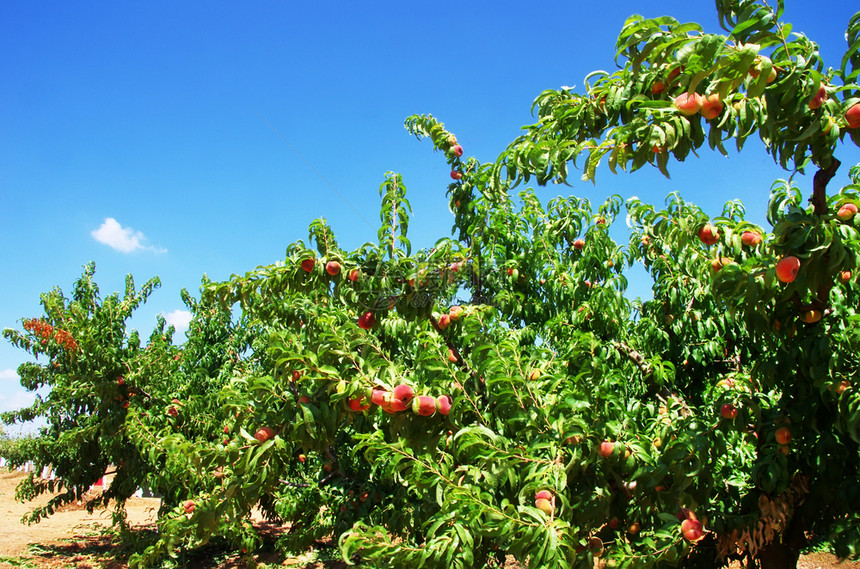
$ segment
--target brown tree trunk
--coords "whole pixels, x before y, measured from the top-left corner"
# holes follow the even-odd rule
[[[804,529],[805,525],[802,514],[797,512],[782,535],[782,540],[774,540],[759,552],[756,559],[761,569],[796,569],[800,553],[807,542]]]
[[[831,165],[827,168],[819,169],[815,174],[813,180],[813,192],[810,201],[814,208],[815,215],[824,215],[828,214],[826,188],[828,183],[835,175],[841,163],[836,158],[832,158]]]

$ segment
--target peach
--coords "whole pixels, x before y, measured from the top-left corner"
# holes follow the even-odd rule
[[[705,224],[698,232],[698,236],[702,243],[708,246],[714,245],[718,241],[719,237],[719,232],[717,228],[709,224]]]
[[[332,276],[335,276],[339,274],[341,270],[341,266],[339,262],[335,261],[330,261],[326,263],[325,269],[328,274]]]
[[[776,263],[776,276],[781,282],[788,283],[794,281],[797,276],[801,263],[797,257],[793,256],[786,256]]]
[[[858,209],[856,205],[852,203],[844,203],[839,209],[837,213],[837,217],[844,221],[847,221],[853,218],[858,211]]]
[[[742,232],[741,239],[742,243],[747,246],[753,247],[758,245],[762,240],[762,236],[759,232],[747,230],[747,231]]]
[[[855,103],[845,112],[845,117],[849,129],[854,129],[860,127],[860,103]]]
[[[367,311],[360,316],[358,320],[358,326],[364,330],[368,330],[373,327],[375,321],[375,317],[373,313],[369,311]]]
[[[275,431],[270,427],[262,427],[255,433],[254,437],[261,443],[263,443],[269,440],[275,436]]]
[[[720,413],[723,418],[733,420],[738,416],[738,408],[728,402],[721,407]]]
[[[691,542],[696,542],[702,539],[704,534],[703,525],[700,521],[688,518],[682,521],[681,526],[681,530],[684,538]]]
[[[599,446],[598,450],[598,454],[603,458],[607,458],[611,456],[615,449],[615,443],[607,440],[602,442]]]
[[[438,317],[437,321],[437,325],[440,330],[445,330],[450,325],[451,321],[450,314],[444,313]]]
[[[808,104],[809,110],[814,110],[820,108],[824,102],[827,98],[827,94],[824,85],[821,85],[817,93],[809,100]]]
[[[711,120],[720,115],[724,108],[723,104],[718,93],[712,93],[702,100],[700,112],[705,119]]]
[[[431,396],[423,395],[415,397],[412,401],[412,412],[421,416],[431,416],[435,414],[437,410],[437,400]]]
[[[685,92],[675,98],[674,103],[676,107],[682,115],[687,116],[693,115],[701,109],[703,101],[701,96],[697,93],[687,93]]]
[[[449,415],[452,405],[453,401],[450,395],[440,395],[436,400],[436,405],[437,409],[440,414],[445,416]]]

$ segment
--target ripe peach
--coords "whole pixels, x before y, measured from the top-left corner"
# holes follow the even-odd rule
[[[450,149],[452,153],[458,157],[462,157],[462,156],[464,152],[462,146],[458,144],[454,144]]]
[[[682,521],[681,526],[681,530],[684,538],[691,542],[696,542],[702,539],[704,534],[703,525],[700,521],[688,518]]]
[[[758,78],[762,70],[762,66],[760,62],[749,69],[749,75],[754,79]],[[771,67],[770,71],[766,80],[767,83],[771,83],[776,80],[777,76],[777,72],[775,68]]]
[[[601,443],[598,448],[598,453],[601,457],[606,458],[610,457],[613,453],[615,449],[615,443],[607,440]]]
[[[359,398],[350,398],[347,403],[348,407],[353,411],[360,412],[370,408],[371,404],[363,397]]]
[[[738,408],[728,402],[721,407],[720,413],[723,418],[733,420],[738,417]]]
[[[392,406],[397,410],[404,410],[412,401],[414,397],[414,390],[409,384],[400,384],[394,388],[392,395]]]
[[[275,436],[275,431],[270,427],[262,427],[255,433],[254,437],[261,443],[263,443],[269,440]]]
[[[639,522],[633,522],[628,525],[627,529],[627,533],[634,535],[638,534],[641,528]]]
[[[717,117],[723,110],[724,106],[718,93],[713,93],[702,99],[700,112],[705,119],[711,120]]]
[[[718,241],[719,237],[719,232],[717,228],[709,224],[705,224],[698,232],[698,236],[702,243],[708,246],[714,245]]]
[[[437,320],[437,325],[440,330],[444,330],[450,325],[451,321],[450,315],[446,313],[442,313]]]
[[[845,112],[845,117],[849,129],[854,129],[860,127],[860,103],[855,103]]]
[[[335,276],[339,274],[341,270],[341,266],[339,262],[335,261],[330,261],[326,263],[325,269],[328,274],[332,276]]]
[[[389,404],[390,400],[390,394],[382,389],[373,389],[371,393],[371,402],[376,405],[383,406]]]
[[[412,409],[413,413],[423,416],[431,416],[435,414],[437,410],[437,400],[431,396],[423,395],[415,397],[412,401]]]
[[[463,176],[461,172],[457,170],[452,170],[450,174],[450,176],[454,181],[462,179]]]
[[[354,282],[358,282],[360,275],[360,271],[356,268],[354,268],[349,271],[347,278],[351,281]]]
[[[445,416],[449,415],[452,405],[453,401],[450,395],[440,395],[436,400],[436,405],[437,409],[440,414]]]
[[[774,436],[777,443],[781,445],[788,445],[792,439],[790,427],[782,427],[777,429]]]
[[[814,110],[820,108],[824,102],[828,97],[824,85],[821,85],[817,93],[809,100],[808,105],[809,109]]]
[[[375,322],[375,317],[373,313],[369,311],[367,311],[360,316],[358,320],[358,326],[365,330],[372,328]]]
[[[449,310],[449,317],[451,322],[456,322],[461,316],[463,312],[463,308],[457,304],[456,306],[452,306]]]
[[[781,259],[776,265],[776,277],[782,282],[789,283],[795,280],[801,265],[800,260],[796,257],[792,256],[788,256]]]
[[[822,311],[814,309],[810,309],[801,314],[801,318],[805,323],[809,324],[813,324],[821,320],[823,316]]]
[[[759,232],[747,230],[747,231],[742,232],[741,239],[742,243],[747,246],[753,247],[758,245],[762,240],[762,236]]]
[[[192,514],[195,509],[196,505],[194,501],[195,500],[188,500],[184,501],[183,506],[184,510],[186,514]]]
[[[675,98],[674,101],[675,106],[682,115],[689,116],[693,115],[701,109],[702,105],[702,97],[697,93],[689,93],[685,92]]]
[[[448,361],[451,363],[456,363],[458,360],[457,356],[454,351],[453,349],[449,348],[448,353]]]
[[[718,272],[721,268],[733,262],[733,259],[725,257],[722,257],[712,260],[711,264],[711,268],[714,273]]]
[[[547,516],[551,516],[554,511],[554,507],[552,503],[549,499],[541,498],[535,500],[535,507],[543,511]]]
[[[577,250],[581,250],[583,249],[585,245],[585,241],[583,239],[579,238],[574,241],[573,245]]]
[[[858,207],[854,204],[849,202],[842,205],[837,212],[837,217],[844,221],[847,221],[853,218],[858,211]]]
[[[541,490],[536,493],[535,498],[536,500],[541,499],[552,500],[553,496],[552,492],[548,490]]]
[[[307,272],[311,272],[314,268],[315,264],[315,260],[313,259],[306,259],[302,261],[301,262],[301,268]]]

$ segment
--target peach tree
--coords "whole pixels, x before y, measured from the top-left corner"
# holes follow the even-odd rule
[[[153,396],[122,411],[123,438],[149,483],[166,493],[156,538],[132,558],[132,565],[149,567],[215,540],[227,540],[250,559],[261,540],[248,518],[253,506],[291,525],[279,545],[290,552],[333,534],[345,560],[375,567],[502,566],[509,555],[530,567],[593,567],[596,558],[613,567],[707,567],[736,558],[768,568],[793,566],[809,535],[829,539],[841,556],[856,556],[860,538],[860,406],[856,315],[860,168],[851,168],[849,186],[828,191],[842,143],[860,145],[860,13],[848,22],[848,49],[838,69],[825,68],[814,43],[781,20],[783,8],[748,0],[716,1],[722,35],[668,18],[629,17],[616,44],[617,71],[592,73],[582,94],[566,88],[542,92],[533,105],[538,119],[491,164],[467,156],[456,136],[429,114],[406,119],[407,131],[432,143],[450,165],[449,202],[455,220],[451,235],[415,252],[407,236],[410,208],[402,176],[389,172],[382,185],[378,240],[344,251],[324,219],[311,224],[308,240],[288,245],[284,260],[220,282],[204,282],[195,320],[182,353],[158,330],[149,341],[153,356],[114,366]],[[771,186],[767,230],[747,220],[742,202],[729,200],[716,218],[675,194],[660,207],[612,195],[597,205],[574,195],[549,198],[526,184],[566,183],[573,166],[592,182],[603,159],[612,172],[654,166],[665,172],[704,146],[723,153],[732,141],[739,151],[755,135],[778,164],[791,173],[815,170],[810,189],[782,180]],[[642,265],[653,279],[653,299],[630,299],[627,293],[628,267]],[[621,218],[632,227],[628,243],[615,242],[609,231]]]
[[[36,394],[33,405],[2,415],[6,424],[38,421],[39,435],[25,438],[0,450],[13,467],[32,461],[35,473],[21,482],[15,495],[25,501],[46,493],[54,495],[45,505],[32,510],[23,521],[36,523],[67,504],[83,501],[89,510],[114,505],[114,522],[125,530],[124,502],[143,486],[163,496],[163,509],[177,505],[187,494],[191,482],[182,477],[186,469],[175,469],[168,455],[180,449],[157,448],[150,443],[162,438],[162,432],[182,432],[186,440],[211,437],[210,423],[223,413],[213,395],[221,390],[226,375],[236,366],[249,337],[231,323],[231,317],[216,305],[199,302],[183,291],[183,299],[192,313],[190,338],[181,349],[172,344],[173,331],[161,316],[149,338],[143,342],[138,331],[127,329],[127,321],[161,283],[154,277],[137,290],[130,275],[126,279],[124,292],[102,297],[95,279],[95,264],[89,263],[67,297],[58,286],[41,297],[45,315],[23,320],[23,331],[8,329],[3,334],[11,343],[33,355],[33,361],[21,365],[18,370],[22,385]],[[55,477],[43,479],[40,475],[45,467],[53,471]],[[95,485],[105,474],[111,478],[111,485]]]
[[[328,532],[338,534],[344,558],[377,566],[469,566],[502,563],[508,554],[534,567],[591,566],[596,556],[615,566],[712,566],[715,559],[751,559],[765,567],[791,566],[809,534],[828,537],[841,555],[856,555],[858,498],[858,404],[854,320],[857,170],[850,185],[827,196],[840,141],[857,142],[857,16],[849,23],[849,49],[839,70],[824,69],[813,41],[791,33],[778,10],[754,2],[720,3],[717,8],[727,36],[669,19],[629,18],[617,43],[619,71],[590,75],[585,94],[566,89],[543,92],[534,103],[538,120],[492,164],[466,157],[454,134],[429,115],[410,117],[406,129],[444,153],[452,172],[448,192],[455,221],[452,236],[414,253],[407,237],[409,206],[401,176],[389,173],[381,188],[381,224],[377,242],[344,252],[323,219],[312,224],[308,241],[291,244],[284,261],[205,287],[204,296],[241,309],[243,320],[265,340],[255,373],[236,375],[221,397],[234,416],[223,444],[194,448],[188,468],[218,474],[214,486],[193,498],[198,508],[161,520],[163,538],[138,559],[148,563],[180,544],[199,546],[262,499],[270,513],[293,523],[283,547],[300,547]],[[571,163],[592,181],[603,157],[613,172],[683,160],[706,143],[719,152],[733,139],[738,149],[756,133],[777,162],[791,172],[815,168],[810,208],[793,182],[776,182],[771,189],[769,231],[746,220],[742,203],[732,200],[714,220],[675,194],[660,208],[614,196],[597,206],[575,196],[544,199],[533,189],[513,190],[528,182],[566,182]],[[629,300],[624,269],[641,262],[654,279],[653,300]],[[608,230],[625,213],[633,227],[629,245],[615,243]],[[240,546],[250,554],[257,540],[246,524]]]

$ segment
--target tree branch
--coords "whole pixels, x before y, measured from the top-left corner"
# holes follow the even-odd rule
[[[815,173],[813,181],[813,193],[810,202],[813,206],[815,215],[825,215],[828,213],[827,206],[827,201],[826,188],[831,179],[835,176],[836,172],[841,164],[836,158],[832,158],[830,165],[826,168],[821,168]]]

